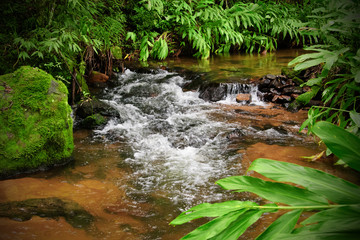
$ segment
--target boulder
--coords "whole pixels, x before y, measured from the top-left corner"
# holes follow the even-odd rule
[[[91,86],[98,87],[102,87],[106,86],[107,81],[109,80],[109,76],[106,76],[108,75],[96,71],[92,71],[88,79],[87,83]]]
[[[90,76],[88,82],[89,80],[89,83],[106,82],[108,81],[109,77],[110,76],[106,76],[108,75],[95,71],[92,71],[91,75]]]
[[[27,66],[18,69],[16,72],[0,76],[0,127],[0,177],[6,177],[21,172],[35,170],[41,167],[64,164],[71,158],[74,147],[72,130],[73,122],[70,115],[71,109],[68,103],[68,92],[66,86],[60,81],[55,80],[51,75],[37,68]]]
[[[251,95],[249,94],[237,94],[236,98],[236,102],[241,103],[250,103],[251,101]]]
[[[226,85],[216,84],[217,83],[213,83],[201,87],[199,93],[200,91],[199,98],[200,98],[206,101],[209,101],[214,102],[219,101],[225,98],[227,93],[227,89]]]
[[[79,117],[84,119],[95,114],[99,114],[103,116],[113,117],[117,117],[119,115],[118,111],[105,102],[95,99],[89,99],[85,101],[81,103],[80,103],[76,111],[76,115]]]

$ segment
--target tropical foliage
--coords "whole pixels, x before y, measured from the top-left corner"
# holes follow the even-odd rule
[[[262,205],[249,201],[230,201],[212,204],[204,203],[194,207],[182,213],[169,224],[177,225],[203,217],[211,217],[216,218],[201,226],[181,239],[237,239],[242,234],[265,213],[275,212],[279,210],[286,210],[287,212],[274,221],[264,232],[255,239],[357,239],[360,232],[360,186],[354,184],[342,179],[318,170],[289,163],[266,159],[256,159],[247,170],[255,171],[272,180],[268,181],[248,176],[235,176],[222,179],[216,182],[220,186],[225,189],[240,192],[248,191],[256,194],[274,203]],[[313,130],[335,154],[351,167],[360,172],[360,152],[358,148],[360,144],[360,138],[339,127],[327,122],[319,122],[314,125]],[[314,214],[304,220],[296,228],[300,215],[305,212],[313,212]]]
[[[125,34],[124,22],[125,18],[120,9],[118,1],[95,1],[73,0],[49,1],[40,0],[32,1],[28,0],[26,1],[2,1],[0,6],[3,11],[1,16],[3,25],[1,29],[0,40],[3,50],[3,60],[1,68],[1,72],[8,72],[13,70],[9,66],[9,61],[12,67],[16,67],[24,64],[29,64],[34,66],[38,66],[64,81],[68,82],[72,80],[77,83],[80,93],[89,94],[83,76],[87,73],[85,68],[90,66],[96,54],[100,57],[104,55],[110,55],[106,52],[112,47],[120,43],[121,39]]]
[[[231,50],[243,50],[248,52],[268,50],[276,50],[278,39],[286,38],[298,44],[306,39],[312,39],[312,35],[306,35],[298,29],[304,25],[300,19],[305,14],[294,5],[278,4],[271,2],[254,1],[257,3],[239,1],[233,2],[231,6],[225,1],[204,0],[180,1],[143,0],[139,2],[135,8],[135,15],[132,19],[139,22],[139,18],[146,22],[146,29],[142,23],[136,34],[139,40],[137,44],[140,45],[140,60],[146,60],[151,55],[156,59],[164,59],[167,55],[168,51],[164,50],[159,53],[159,49],[167,49],[169,44],[177,48],[186,48],[193,52],[196,57],[207,58],[213,53],[229,52]],[[132,32],[128,35],[128,39],[136,33]],[[153,23],[145,20],[150,18],[153,19]],[[134,41],[136,38],[130,38]]]
[[[290,4],[280,1],[245,1],[185,0],[145,0],[137,1],[127,0],[95,1],[73,0],[47,1],[43,0],[21,1],[1,1],[0,6],[3,12],[0,17],[2,21],[0,39],[3,55],[0,69],[2,73],[10,72],[18,66],[28,64],[40,67],[54,75],[66,80],[77,79],[81,86],[82,76],[87,74],[93,67],[107,73],[111,71],[109,62],[114,57],[123,58],[122,53],[128,53],[125,57],[138,56],[140,60],[145,61],[149,58],[161,60],[169,56],[177,55],[181,52],[187,54],[191,54],[203,58],[207,58],[212,54],[237,51],[257,52],[276,49],[279,41],[288,42],[295,45],[314,40],[314,36],[302,30],[309,6],[304,3],[296,3]],[[297,4],[303,5],[300,9]]]
[[[309,80],[304,84],[311,87],[310,91],[298,97],[297,101],[307,104],[314,97],[320,97],[325,106],[313,107],[309,112],[309,119],[303,124],[302,128],[309,125],[310,129],[316,121],[321,119],[333,122],[344,128],[350,125],[357,132],[359,115],[360,77],[360,44],[358,40],[360,37],[360,17],[359,19],[360,6],[359,2],[353,1],[341,1],[327,0],[314,5],[314,9],[308,18],[311,20],[306,28],[307,34],[313,35],[315,39],[320,39],[322,44],[311,46],[305,49],[311,52],[300,56],[289,63],[291,65],[296,63],[295,70],[303,70],[315,66],[320,65],[322,69],[320,74],[316,77]]]

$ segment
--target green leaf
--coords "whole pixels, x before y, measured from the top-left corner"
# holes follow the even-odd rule
[[[293,231],[294,234],[306,234],[310,232],[334,233],[339,232],[356,232],[360,233],[360,219],[358,215],[357,218],[343,219],[340,221],[337,219],[332,219],[324,221],[322,221],[317,224],[311,224],[304,227],[298,228]]]
[[[290,182],[301,185],[311,191],[324,196],[328,199],[336,203],[358,203],[360,200],[360,187],[354,184],[319,170],[301,166],[295,164],[266,159],[255,159],[247,171],[253,170],[271,179],[278,181]]]
[[[316,66],[320,64],[325,62],[325,59],[321,58],[317,59],[310,60],[302,63],[297,64],[294,68],[295,71],[302,70],[309,68],[313,66]]]
[[[307,86],[319,85],[322,81],[323,79],[322,77],[318,77],[318,78],[309,79],[306,83]]]
[[[356,125],[356,126],[360,127],[360,114],[354,111],[351,111],[350,114],[350,116],[353,121]]]
[[[360,83],[360,68],[355,74],[355,82]]]
[[[309,54],[304,54],[297,57],[288,63],[288,66],[290,66],[297,63],[304,62],[306,60],[310,59],[314,59],[323,57],[324,53],[311,53]]]
[[[128,40],[130,38],[134,43],[136,40],[136,34],[133,32],[127,32],[126,39],[124,40]]]
[[[248,209],[242,209],[242,210],[231,212],[227,214],[217,218],[197,228],[182,238],[183,240],[188,239],[201,240],[210,239],[210,238],[215,236],[220,233],[224,230],[233,222],[238,219],[241,215],[245,213]]]
[[[339,221],[340,222],[344,220],[350,219],[357,220],[355,219],[360,219],[360,205],[354,205],[350,206],[347,206],[335,208],[330,209],[319,212],[313,215],[302,222],[300,223],[303,225],[315,223],[320,222],[327,221],[330,219],[335,219]]]
[[[230,212],[235,211],[246,208],[249,208],[253,206],[257,206],[257,204],[253,202],[247,201],[239,201],[233,200],[235,201],[229,201],[221,203],[216,203],[212,204],[208,203],[204,203],[191,208],[185,212],[182,213],[171,222],[170,221],[170,225],[180,225],[189,221],[203,217],[216,217],[224,215]]]
[[[275,221],[260,235],[255,239],[258,240],[266,240],[277,239],[278,235],[282,233],[291,233],[291,232],[295,226],[302,212],[302,209],[299,209],[286,213],[281,216]]]
[[[218,184],[225,189],[230,190],[235,190],[238,192],[248,191],[256,194],[271,201],[275,202],[279,202],[295,206],[300,205],[304,206],[305,205],[311,206],[316,205],[327,205],[328,201],[324,198],[313,192],[293,186],[287,184],[267,181],[261,179],[248,176],[234,176],[222,179],[216,182]]]
[[[254,210],[250,210],[241,216],[235,221],[230,224],[227,229],[223,231],[219,234],[210,239],[213,240],[236,240],[240,237],[239,236],[243,234],[247,228],[257,221],[261,216],[263,212],[264,211]]]
[[[358,240],[359,238],[359,233],[357,232],[352,233],[346,232],[341,232],[333,233],[335,232],[330,233],[316,232],[306,232],[308,233],[298,234],[280,234],[278,239],[285,240],[305,240],[303,239],[310,240]]]
[[[312,98],[314,98],[317,94],[320,89],[320,87],[318,86],[312,86],[311,90],[308,92],[306,92],[300,95],[296,98],[296,101],[301,103],[304,104],[308,104]]]
[[[314,134],[321,138],[328,148],[338,157],[351,167],[360,172],[360,138],[353,134],[352,134],[341,128],[328,122],[319,122],[314,125],[312,130]]]

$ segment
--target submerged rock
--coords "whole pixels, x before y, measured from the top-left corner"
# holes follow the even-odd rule
[[[68,200],[64,200],[54,197],[50,198],[29,199],[22,201],[16,201],[1,203],[0,208],[0,217],[6,217],[18,221],[25,221],[29,220],[36,215],[41,217],[52,218],[64,217],[67,222],[71,225],[76,228],[88,228],[93,221],[94,221],[94,217],[75,202]]]
[[[70,115],[71,109],[68,104],[67,89],[65,85],[60,81],[55,80],[51,75],[37,68],[33,68],[28,66],[24,66],[17,70],[16,72],[0,76],[0,91],[1,95],[0,106],[0,177],[6,177],[19,172],[25,171],[34,170],[40,167],[66,163],[71,156],[74,148],[72,130],[73,123]]]

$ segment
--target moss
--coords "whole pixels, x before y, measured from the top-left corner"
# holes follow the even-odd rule
[[[71,156],[74,146],[73,142],[72,127],[73,123],[70,115],[71,109],[67,102],[67,96],[68,92],[66,86],[61,82],[56,80],[49,74],[37,68],[25,66],[20,68],[16,72],[0,76],[0,82],[5,83],[8,90],[0,92],[0,110],[1,108],[0,123],[1,127],[0,132],[0,175],[8,174],[12,174],[16,172],[35,168],[46,165],[60,164]]]
[[[118,46],[114,46],[112,47],[111,48],[111,52],[114,58],[119,60],[120,58],[120,61],[123,57],[122,56],[122,49]]]
[[[101,115],[97,113],[92,115],[91,115],[85,118],[82,122],[82,126],[85,128],[92,129],[96,127],[105,123],[106,121],[106,119]]]

